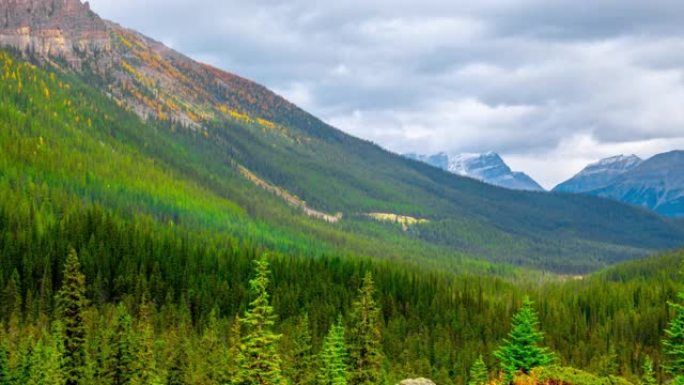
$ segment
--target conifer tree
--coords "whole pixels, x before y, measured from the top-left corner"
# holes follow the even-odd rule
[[[61,335],[61,326],[57,322],[54,326],[57,332],[53,334],[45,332],[43,336],[34,347],[31,359],[30,372],[27,385],[64,385],[65,379],[62,370],[62,359],[63,357]]]
[[[255,262],[256,268],[256,277],[250,281],[251,292],[254,297],[245,313],[244,317],[240,319],[241,325],[244,330],[241,347],[242,363],[240,373],[241,380],[244,384],[267,385],[283,384],[284,382],[281,371],[281,359],[278,353],[278,344],[281,337],[273,331],[275,320],[274,310],[269,301],[269,294],[267,289],[270,281],[270,272],[268,262],[265,255]]]
[[[314,366],[314,356],[312,350],[312,338],[310,330],[309,317],[306,313],[298,317],[292,334],[292,346],[290,354],[288,356],[289,360],[288,367],[287,376],[293,383],[297,384],[306,385],[315,384],[316,380]]]
[[[80,263],[76,252],[72,247],[68,253],[64,267],[63,283],[58,295],[61,314],[61,319],[64,329],[64,339],[63,343],[64,349],[64,374],[66,378],[65,385],[78,385],[82,383],[86,363],[85,348],[85,330],[83,318],[83,313],[87,305],[85,281],[85,277],[81,270]]]
[[[655,377],[654,370],[654,365],[652,360],[650,356],[646,356],[643,366],[643,372],[641,380],[641,385],[657,385],[657,381]]]
[[[132,328],[132,319],[125,306],[121,303],[117,306],[116,313],[116,317],[113,334],[112,333],[110,344],[111,353],[107,365],[107,375],[113,385],[129,385],[134,377],[135,371],[134,361],[135,357],[135,349]]]
[[[471,367],[469,374],[469,378],[468,385],[485,385],[488,381],[488,370],[485,363],[482,355],[479,355]]]
[[[663,341],[664,352],[668,358],[668,363],[666,368],[669,373],[674,376],[675,383],[679,382],[684,384],[684,306],[678,303],[670,303],[670,307],[675,311],[675,318],[670,322],[668,329],[665,330],[666,337]],[[679,298],[684,300],[684,293],[679,293]]]
[[[319,356],[318,385],[347,385],[348,367],[346,363],[347,359],[347,350],[345,342],[344,329],[341,316],[337,322],[333,324],[324,340],[322,348]]]
[[[538,346],[543,340],[543,333],[538,330],[539,323],[537,314],[533,308],[533,302],[527,297],[525,297],[522,308],[515,314],[512,320],[512,327],[508,337],[494,354],[499,359],[502,370],[509,374],[513,372],[521,371],[527,375],[533,368],[550,364],[553,359],[547,348]]]
[[[11,376],[9,360],[8,356],[8,352],[4,340],[0,345],[0,385],[11,385]],[[0,323],[0,330],[2,326]]]
[[[161,385],[162,383],[158,368],[157,368],[154,343],[155,343],[154,329],[152,323],[150,311],[150,306],[143,296],[143,303],[140,307],[137,329],[138,342],[137,351],[135,358],[135,367],[131,381],[131,385]]]
[[[231,327],[228,343],[228,357],[227,376],[229,380],[228,384],[241,384],[243,381],[241,372],[241,368],[244,363],[244,358],[242,354],[241,339],[241,322],[240,317],[236,317]]]
[[[382,366],[380,311],[374,298],[375,293],[374,284],[371,273],[369,271],[365,276],[356,301],[353,305],[350,323],[350,366],[351,370],[349,381],[350,385],[375,385],[382,382],[381,374]]]
[[[213,309],[210,313],[208,325],[204,328],[199,347],[202,353],[202,360],[200,363],[200,370],[203,376],[205,376],[208,383],[215,384],[224,384],[229,380],[227,372],[228,363],[227,362],[228,357],[225,348],[225,343],[222,339],[221,327],[218,317],[218,309]]]

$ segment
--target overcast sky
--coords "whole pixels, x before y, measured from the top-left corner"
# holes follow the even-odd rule
[[[513,169],[525,171],[546,187],[552,187],[601,157],[632,153],[645,157],[664,151],[684,148],[684,0],[604,0],[593,2],[570,0],[440,0],[343,0],[329,1],[307,0],[91,0],[91,7],[102,16],[154,38],[194,58],[262,83],[330,124],[396,152],[499,152]]]

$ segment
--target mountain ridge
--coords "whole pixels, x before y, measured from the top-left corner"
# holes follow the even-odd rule
[[[562,192],[580,193],[607,198],[642,207],[652,210],[660,214],[675,217],[684,217],[684,151],[676,150],[656,155],[646,160],[642,160],[635,156],[617,156],[604,159],[590,165],[574,177],[556,187],[553,191]]]
[[[283,249],[313,248],[314,238],[345,253],[453,266],[467,263],[469,257],[491,262],[562,271],[585,272],[608,264],[679,246],[684,238],[684,225],[617,203],[595,198],[511,191],[452,174],[393,154],[367,141],[354,138],[326,124],[262,86],[241,77],[198,63],[140,34],[104,20],[109,32],[109,49],[74,52],[79,61],[62,60],[43,50],[24,50],[23,56],[41,64],[41,68],[59,73],[59,82],[48,81],[55,88],[62,82],[86,94],[101,93],[97,103],[111,102],[109,106],[89,111],[94,124],[78,128],[80,136],[135,150],[148,157],[151,164],[164,165],[164,170],[207,193],[227,206],[238,207],[252,219],[240,218],[241,226],[271,233],[279,235]],[[131,195],[147,205],[150,213],[164,222],[171,218],[182,222],[191,212],[174,200],[201,205],[206,196],[174,198],[152,196],[155,187],[136,181],[146,188]],[[115,106],[133,112],[145,122],[129,122],[130,127],[112,128],[109,119]],[[8,107],[23,110],[27,102],[36,111],[53,106],[49,95],[34,94],[32,101],[7,99]],[[343,219],[333,223],[307,218],[301,207],[324,213],[342,213]],[[208,210],[202,226],[226,227],[244,236],[247,230],[223,225],[220,214]],[[382,213],[382,217],[422,219],[406,229],[401,223],[376,220],[372,213]],[[107,189],[94,182],[73,193],[92,197]],[[286,193],[305,203],[293,207],[266,190]],[[105,180],[101,168],[84,169],[90,180]],[[78,94],[68,94],[63,103],[70,99],[86,103]],[[0,40],[0,45],[16,48],[15,40]],[[251,182],[240,170],[241,166],[255,176]],[[262,240],[248,231],[246,237],[255,242]],[[22,132],[31,143],[39,139]],[[34,93],[42,86],[34,83]],[[297,242],[303,245],[299,248],[290,246]],[[79,11],[88,14],[84,4]],[[49,93],[64,92],[56,88]]]
[[[497,186],[515,190],[538,191],[546,191],[540,185],[529,176],[523,172],[516,172],[512,171],[499,154],[490,151],[485,153],[466,153],[450,155],[442,152],[432,155],[423,155],[412,153],[406,154],[403,156],[413,159],[421,161],[458,175],[469,177]]]

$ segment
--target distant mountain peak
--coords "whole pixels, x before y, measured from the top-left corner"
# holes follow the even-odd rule
[[[404,156],[417,160],[419,160],[458,175],[469,177],[494,185],[511,189],[520,190],[541,191],[545,190],[530,177],[524,173],[520,172],[513,172],[497,152],[490,151],[483,153],[462,153],[449,155],[443,152],[432,155],[425,155],[407,154]]]
[[[579,193],[600,189],[611,184],[621,175],[639,166],[644,161],[636,155],[617,155],[611,157],[605,158],[590,164],[570,179],[556,186],[552,191]]]

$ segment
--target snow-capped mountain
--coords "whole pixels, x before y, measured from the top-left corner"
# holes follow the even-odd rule
[[[584,176],[595,176],[600,183],[595,183],[592,189],[590,183],[582,184],[582,179],[577,176],[557,187],[554,191],[562,191],[581,192],[592,195],[604,197],[635,205],[645,207],[664,215],[676,217],[684,217],[684,151],[674,151],[660,154],[643,161],[634,156],[621,158],[615,157],[602,161],[604,168],[608,172],[600,172],[601,161],[584,169],[591,171]]]
[[[636,155],[619,155],[600,160],[587,166],[581,171],[570,179],[556,186],[552,191],[561,192],[581,193],[599,189],[607,186],[611,184],[621,175],[639,166],[644,161]]]
[[[540,191],[544,190],[541,186],[530,177],[524,173],[520,172],[513,172],[510,168],[497,153],[491,152],[479,154],[463,154],[449,155],[444,152],[432,155],[406,154],[406,157],[421,161],[456,174],[473,178],[494,185],[511,189],[521,190]]]

